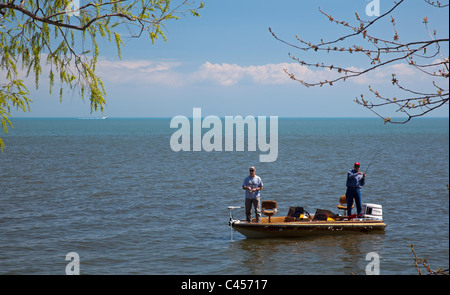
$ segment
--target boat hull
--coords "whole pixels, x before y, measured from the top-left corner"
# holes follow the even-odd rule
[[[233,222],[231,226],[237,231],[248,238],[272,238],[295,237],[306,237],[318,235],[332,235],[348,233],[369,233],[376,232],[380,233],[385,232],[386,224],[381,221],[370,221],[366,220],[356,221],[351,220],[349,221],[301,221],[297,222],[253,223],[242,221]]]

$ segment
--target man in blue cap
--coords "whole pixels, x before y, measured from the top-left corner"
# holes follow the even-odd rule
[[[360,163],[354,163],[354,168],[349,170],[347,174],[347,180],[346,184],[347,188],[346,194],[347,206],[347,215],[350,216],[351,214],[353,204],[353,200],[355,200],[357,211],[358,216],[360,215],[362,210],[361,199],[361,190],[360,192],[361,187],[365,185],[365,180],[366,174],[359,171],[360,169]]]

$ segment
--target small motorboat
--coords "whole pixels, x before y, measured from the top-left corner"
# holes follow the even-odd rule
[[[336,214],[328,210],[318,209],[312,217],[303,207],[290,207],[286,216],[274,216],[278,213],[276,201],[263,201],[261,204],[261,210],[262,214],[268,217],[262,217],[260,223],[256,223],[255,218],[250,222],[233,218],[233,210],[244,207],[236,206],[229,206],[230,214],[230,219],[229,223],[230,227],[248,238],[274,238],[297,237],[306,237],[316,235],[332,235],[348,233],[363,233],[384,232],[387,225],[383,222],[382,213],[382,206],[377,204],[371,204],[367,203],[362,205],[362,212],[358,217],[356,214],[349,216]],[[346,207],[342,203],[336,207],[345,211]]]

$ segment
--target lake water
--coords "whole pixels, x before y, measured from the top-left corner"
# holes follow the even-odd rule
[[[380,274],[417,274],[410,246],[412,243],[419,258],[426,258],[433,268],[449,267],[449,119],[418,119],[404,125],[384,125],[380,119],[279,119],[279,145],[278,158],[275,162],[259,163],[260,152],[173,152],[168,141],[175,130],[169,128],[170,119],[110,119],[104,120],[61,119],[13,119],[14,127],[7,136],[3,135],[6,147],[0,158],[0,274],[65,274],[67,252],[77,252],[80,256],[80,274],[199,274],[226,275],[357,274],[365,274],[367,252],[376,252],[380,257]],[[241,186],[250,165],[255,165],[264,185],[261,198],[277,200],[280,214],[286,214],[290,206],[302,206],[312,214],[318,208],[340,213],[337,208],[339,196],[345,193],[346,172],[356,161],[360,162],[363,170],[379,151],[368,172],[366,184],[362,191],[363,202],[382,204],[384,219],[388,226],[384,234],[356,234],[296,239],[272,239],[250,240],[235,232],[231,242],[228,205],[243,206],[244,196]],[[233,213],[235,217],[244,218],[242,209]]]

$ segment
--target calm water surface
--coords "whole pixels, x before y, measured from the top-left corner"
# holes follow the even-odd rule
[[[7,147],[0,157],[0,274],[65,274],[67,252],[76,252],[80,255],[81,274],[365,274],[366,254],[373,251],[380,254],[380,274],[416,274],[410,243],[414,245],[419,258],[426,258],[433,268],[449,266],[449,138],[448,119],[419,119],[402,126],[384,125],[379,119],[279,119],[279,155],[276,162],[259,164],[259,152],[172,152],[168,141],[175,130],[169,128],[169,119],[118,119],[96,120],[64,119],[14,119],[14,127],[4,139]],[[339,213],[336,207],[340,195],[345,193],[346,172],[356,160],[361,162],[363,171],[378,150],[377,156],[368,173],[366,185],[362,191],[363,202],[382,204],[385,221],[388,225],[385,234],[364,234],[298,239],[274,239],[248,240],[235,231],[231,242],[227,206],[243,205],[244,197],[241,185],[248,172],[248,166],[255,165],[264,182],[262,198],[277,200],[280,214],[286,214],[290,206],[302,206],[312,214],[318,207]],[[235,211],[235,217],[243,218],[243,211]]]

